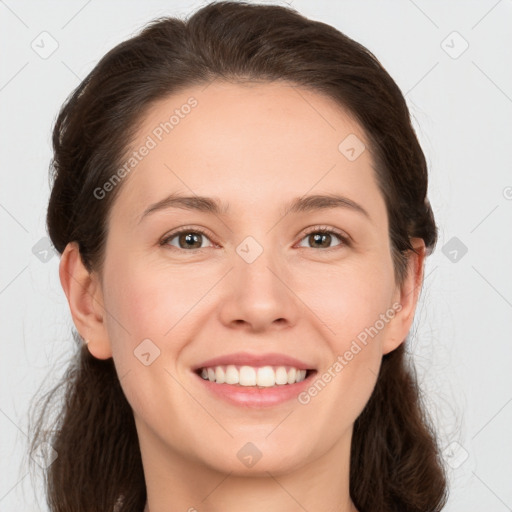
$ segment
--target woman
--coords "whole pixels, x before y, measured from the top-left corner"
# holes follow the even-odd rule
[[[32,443],[34,451],[45,440],[58,455],[46,472],[48,501],[52,511],[232,510],[437,511],[446,503],[446,481],[436,439],[419,398],[419,390],[404,348],[422,284],[424,259],[435,247],[437,231],[427,194],[427,167],[400,90],[370,51],[325,23],[309,20],[288,7],[220,1],[201,8],[186,21],[173,18],[154,20],[138,35],[110,50],[64,104],[54,128],[54,179],[47,216],[49,235],[61,255],[60,278],[76,328],[77,354],[64,379],[65,401],[55,426],[45,428],[53,394],[44,402]]]

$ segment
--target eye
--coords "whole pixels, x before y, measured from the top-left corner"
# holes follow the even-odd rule
[[[310,228],[305,234],[302,240],[306,240],[314,246],[310,248],[332,249],[349,245],[349,238],[337,230],[320,226],[315,226],[317,227]],[[333,239],[332,234],[342,242],[334,247],[329,246]]]
[[[208,247],[203,245],[204,240],[210,240],[210,236],[203,229],[197,228],[183,228],[166,236],[160,243],[161,246],[168,245],[180,250],[181,249],[193,251],[204,249]],[[322,226],[316,226],[309,229],[303,236],[302,240],[307,239],[313,246],[309,248],[319,248],[325,250],[333,249],[350,245],[349,238],[340,231]],[[330,245],[333,240],[333,235],[342,242],[333,247]],[[175,239],[176,243],[172,243]],[[304,247],[302,244],[298,246]]]
[[[182,229],[166,236],[160,243],[160,245],[170,245],[176,248],[176,245],[170,242],[177,238],[177,249],[184,249],[197,250],[207,248],[201,244],[205,239],[209,240],[207,234],[204,230],[196,228],[192,229]]]

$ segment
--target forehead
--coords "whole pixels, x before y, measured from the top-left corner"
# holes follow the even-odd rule
[[[125,214],[137,214],[149,204],[173,192],[217,197],[230,206],[230,211],[272,205],[278,207],[287,199],[310,193],[340,192],[359,202],[373,199],[379,201],[372,160],[364,131],[342,107],[326,96],[284,82],[270,83],[256,82],[237,84],[215,81],[209,85],[193,86],[156,102],[141,120],[137,135],[131,145],[129,154],[136,153],[134,165],[127,173],[118,201]],[[357,158],[347,158],[347,145],[355,148]],[[131,204],[131,212],[125,211]]]

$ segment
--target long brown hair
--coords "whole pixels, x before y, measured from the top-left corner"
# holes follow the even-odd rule
[[[47,227],[54,246],[61,254],[69,242],[76,241],[87,269],[101,271],[107,233],[106,219],[122,183],[99,201],[93,192],[110,178],[120,166],[141,119],[151,104],[182,89],[220,79],[235,82],[246,80],[273,81],[282,80],[327,96],[349,111],[365,130],[374,162],[378,184],[385,199],[389,223],[389,232],[397,283],[403,282],[412,237],[423,238],[430,253],[437,242],[437,229],[427,195],[427,165],[410,120],[406,102],[397,85],[370,51],[329,25],[306,18],[290,7],[237,1],[209,3],[185,20],[169,17],[153,20],[136,36],[110,50],[69,97],[61,109],[53,130],[52,188],[47,215]],[[91,355],[75,331],[76,353],[60,384],[38,403],[31,448],[34,452],[45,440],[59,454],[45,472],[47,498],[51,512],[141,511],[147,494],[132,410],[123,393],[112,359],[98,360]],[[374,392],[354,426],[350,467],[350,495],[360,512],[438,512],[445,504],[447,492],[446,478],[437,442],[420,395],[414,372],[403,345],[384,356]],[[47,426],[52,407],[56,407],[60,414]]]

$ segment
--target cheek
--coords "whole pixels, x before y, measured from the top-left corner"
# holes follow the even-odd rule
[[[109,313],[109,334],[114,352],[125,351],[128,343],[133,350],[143,339],[151,338],[162,350],[173,337],[172,351],[181,338],[187,338],[187,332],[191,333],[190,321],[213,307],[211,300],[220,293],[220,288],[213,292],[212,287],[224,273],[226,269],[207,265],[192,265],[186,270],[181,266],[164,265],[160,262],[147,261],[143,264],[134,258],[111,258],[105,265],[105,305]],[[382,255],[374,261],[370,258],[355,259],[335,265],[306,262],[290,269],[287,278],[293,291],[301,300],[312,323],[318,323],[318,328],[330,342],[332,348],[339,354],[348,350],[351,341],[373,325],[390,306],[389,300],[393,286],[393,271],[391,263],[383,260]]]
[[[195,287],[204,282],[199,279],[190,286],[190,279],[185,278],[183,273],[157,270],[148,265],[142,265],[128,259],[115,261],[113,257],[105,266],[104,295],[105,307],[107,311],[107,329],[116,369],[125,395],[136,414],[143,417],[152,417],[157,413],[153,420],[157,423],[158,413],[169,391],[173,389],[175,397],[181,397],[180,390],[166,370],[174,374],[173,363],[177,358],[189,338],[187,331],[187,313],[206,291],[208,282],[199,290]],[[187,407],[183,402],[180,407]]]
[[[384,333],[386,324],[381,326],[381,315],[386,313],[392,305],[392,300],[394,289],[394,278],[391,260],[387,261],[381,256],[373,261],[366,260],[354,261],[349,265],[326,269],[319,268],[313,269],[304,268],[300,278],[296,281],[298,289],[297,293],[308,307],[310,311],[314,312],[325,326],[324,331],[333,348],[343,352],[348,349],[347,343],[361,335],[378,322],[378,330]]]
[[[105,284],[105,305],[120,322],[109,322],[114,335],[112,342],[116,344],[116,335],[120,333],[122,338],[126,338],[127,330],[134,341],[150,338],[162,339],[180,322],[207,291],[211,281],[203,278],[199,273],[189,272],[184,273],[182,269],[156,269],[148,265],[131,264],[128,260],[112,269]],[[122,324],[125,329],[119,329],[118,323]]]
[[[304,404],[318,396],[320,402],[329,402],[334,411],[339,411],[339,421],[343,422],[348,418],[355,420],[368,400],[374,387],[382,359],[382,342],[388,335],[389,329],[397,310],[393,306],[391,298],[394,290],[394,280],[392,264],[380,261],[374,265],[353,266],[345,271],[331,272],[323,278],[324,286],[302,290],[299,294],[320,319],[328,346],[329,358],[324,360],[325,366],[317,376],[316,384],[307,390],[303,398]],[[343,410],[337,407],[338,403],[343,403]]]

